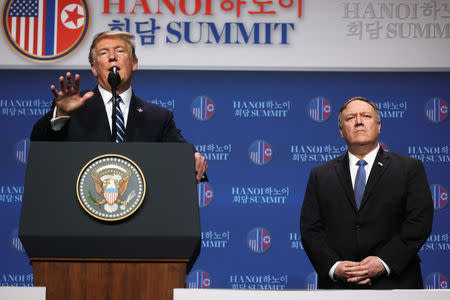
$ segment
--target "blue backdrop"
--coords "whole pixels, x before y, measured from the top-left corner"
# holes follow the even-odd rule
[[[448,104],[450,100],[450,72],[335,72],[221,71],[147,71],[137,71],[134,83],[134,93],[147,100],[162,105],[174,111],[176,123],[184,135],[209,161],[209,183],[198,186],[202,229],[202,251],[187,279],[187,286],[199,288],[280,289],[316,289],[316,275],[302,248],[299,231],[299,214],[310,169],[345,152],[347,147],[339,135],[337,124],[337,112],[345,100],[353,96],[363,96],[378,104],[382,117],[380,142],[386,150],[423,159],[435,203],[435,215],[432,234],[420,252],[424,280],[427,288],[447,288],[447,279],[450,274],[450,259],[448,190],[450,186],[450,171]],[[34,122],[48,110],[52,97],[49,86],[57,83],[57,78],[66,72],[59,70],[0,70],[1,82],[0,110],[1,142],[0,155],[2,171],[0,175],[0,285],[32,285],[32,270],[17,235],[29,143],[28,137]],[[92,89],[96,81],[88,70],[79,70],[82,88]]]

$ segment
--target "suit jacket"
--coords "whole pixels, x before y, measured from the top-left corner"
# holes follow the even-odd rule
[[[59,132],[51,129],[50,119],[52,120],[54,104],[49,112],[45,115],[34,125],[30,139],[42,141],[89,141],[110,142],[112,138],[110,128],[107,117],[105,106],[98,88],[95,88],[93,97],[86,101],[82,107],[73,113],[70,119]],[[137,97],[133,93],[131,99],[125,135],[125,142],[186,142],[179,129],[177,129],[173,119],[173,113],[165,108],[159,106],[145,101]]]
[[[418,252],[431,232],[433,216],[433,207],[431,194],[422,162],[419,160],[384,151],[380,148],[369,176],[359,211],[357,209],[350,175],[348,154],[341,156],[322,165],[312,169],[306,190],[300,218],[300,227],[303,246],[318,275],[318,288],[358,288],[344,282],[331,280],[328,273],[335,262],[345,260],[360,261],[368,256],[379,256],[389,267],[392,273],[388,276],[384,275],[372,280],[372,289],[404,289],[423,288],[423,285]]]

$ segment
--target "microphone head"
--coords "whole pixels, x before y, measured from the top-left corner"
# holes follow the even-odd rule
[[[120,84],[121,80],[121,78],[118,72],[118,68],[116,67],[112,67],[110,70],[108,77],[108,82],[110,85],[112,89],[114,89]]]

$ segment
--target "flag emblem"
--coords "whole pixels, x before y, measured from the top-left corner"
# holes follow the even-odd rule
[[[205,272],[201,271],[194,271],[196,272],[191,272],[187,277],[187,287],[193,289],[197,289],[210,288],[211,286],[211,279],[209,275]]]
[[[88,31],[90,18],[89,8],[86,0],[6,0],[2,12],[2,26],[4,34],[8,42],[13,49],[22,56],[32,61],[45,62],[50,62],[59,60],[73,53],[82,43]]]
[[[263,253],[267,251],[270,247],[271,245],[271,237],[268,231],[263,228],[259,227],[252,229],[248,234],[247,242],[248,240],[248,245],[253,252],[258,253]]]
[[[29,139],[23,139],[17,144],[16,149],[16,157],[18,161],[24,164],[28,163],[27,162],[30,143]]]
[[[272,158],[272,154],[273,154],[271,145],[265,141],[261,140],[256,140],[258,141],[253,142],[250,147],[249,150],[249,157],[251,161],[257,165],[264,165],[268,163]]]
[[[379,143],[381,148],[386,152],[389,152],[390,151],[389,148],[384,142],[380,141]]]
[[[448,287],[448,282],[447,280],[442,274],[438,273],[433,273],[428,276],[427,277],[425,281],[425,289],[447,289]]]
[[[318,284],[318,276],[316,272],[313,272],[307,276],[306,279],[306,289],[309,290],[317,290]]]
[[[199,96],[193,101],[192,106],[192,113],[194,118],[200,121],[206,121],[208,120],[214,115],[215,111],[215,105],[213,101],[209,97],[203,96]]]
[[[425,110],[426,117],[431,121],[435,123],[438,123],[442,121],[447,118],[448,112],[448,105],[443,99],[439,98],[432,98],[426,103]]]
[[[308,113],[311,119],[318,122],[323,122],[327,120],[330,117],[331,113],[331,105],[325,98],[321,97],[317,97],[313,99],[309,102],[308,109]]]
[[[435,211],[436,210],[440,210],[444,208],[447,205],[448,201],[448,193],[445,188],[438,184],[434,184],[430,186]]]
[[[197,186],[198,193],[199,207],[204,207],[210,204],[214,197],[214,192],[211,186],[207,183],[199,183]]]
[[[18,229],[17,229],[12,233],[11,242],[11,243],[14,248],[15,249],[20,252],[24,252],[25,251],[23,246],[18,235]]]

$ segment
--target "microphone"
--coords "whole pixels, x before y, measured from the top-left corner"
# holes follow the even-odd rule
[[[121,82],[121,78],[118,72],[118,68],[116,67],[112,67],[108,76],[108,82],[110,85],[114,93],[117,87],[120,83]]]

